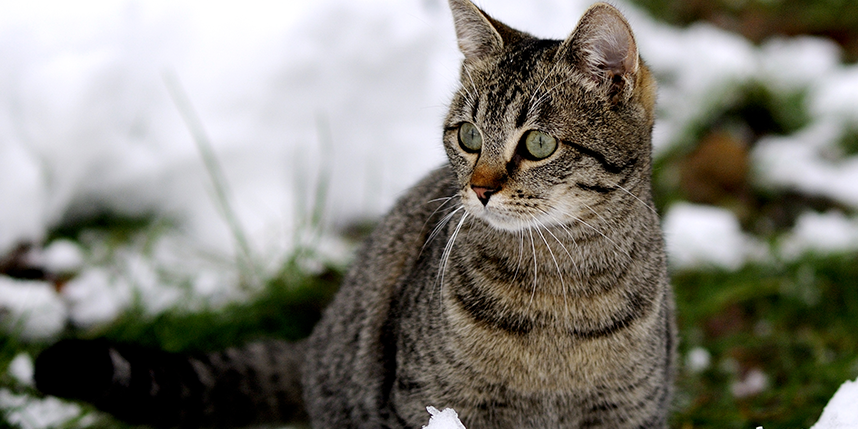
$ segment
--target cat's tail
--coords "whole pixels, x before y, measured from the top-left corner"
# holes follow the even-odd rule
[[[114,344],[104,340],[63,340],[45,350],[35,361],[35,380],[37,388],[47,394],[89,402],[129,423],[166,427],[235,427],[268,422],[290,422],[306,420],[300,384],[302,362],[305,354],[305,342],[291,343],[276,341],[253,343],[243,347],[215,353],[193,355],[177,354],[131,346]]]

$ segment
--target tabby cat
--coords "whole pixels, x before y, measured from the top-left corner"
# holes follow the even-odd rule
[[[462,53],[461,86],[452,99],[442,138],[450,163],[431,173],[402,197],[363,245],[337,296],[308,340],[296,343],[262,342],[217,353],[186,356],[95,341],[63,340],[37,358],[36,385],[46,393],[86,400],[126,420],[162,426],[232,426],[309,419],[314,428],[420,428],[429,418],[425,407],[454,408],[468,429],[625,428],[664,428],[670,406],[675,340],[672,293],[667,276],[663,240],[651,195],[651,144],[656,84],[641,60],[632,31],[620,12],[604,2],[590,7],[566,41],[542,40],[499,23],[467,0],[449,0]]]

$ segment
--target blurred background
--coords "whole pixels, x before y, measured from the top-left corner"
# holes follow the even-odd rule
[[[176,351],[212,350],[264,337],[299,338],[307,334],[340,280],[357,243],[402,192],[445,159],[440,139],[445,106],[455,88],[460,58],[446,2],[439,0],[323,0],[311,2],[116,1],[5,1],[0,8],[0,428],[115,427],[120,424],[84,405],[40,396],[32,387],[32,359],[45,347],[63,337],[103,337]],[[740,0],[696,1],[638,0],[616,2],[633,26],[642,55],[659,80],[659,117],[654,133],[654,186],[667,240],[681,328],[679,377],[673,428],[810,428],[839,385],[858,376],[858,3],[842,0]],[[590,0],[484,0],[479,5],[501,21],[541,37],[566,38]]]

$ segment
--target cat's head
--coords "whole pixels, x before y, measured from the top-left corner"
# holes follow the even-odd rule
[[[600,2],[587,10],[570,36],[564,41],[538,39],[509,27],[487,15],[468,0],[450,0],[460,49],[465,57],[461,72],[461,89],[454,95],[445,124],[444,145],[459,182],[462,203],[468,213],[499,229],[514,231],[533,226],[565,224],[591,213],[607,200],[632,198],[629,189],[645,186],[648,193],[651,159],[651,132],[654,118],[655,82],[639,57],[637,45],[629,25],[617,8]]]

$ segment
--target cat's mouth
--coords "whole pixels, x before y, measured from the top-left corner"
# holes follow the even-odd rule
[[[494,228],[505,231],[514,232],[526,230],[534,226],[547,222],[554,223],[546,219],[545,215],[539,211],[516,205],[507,200],[503,195],[495,195],[485,203],[471,194],[470,196],[463,198],[463,206],[468,214],[485,222]]]

